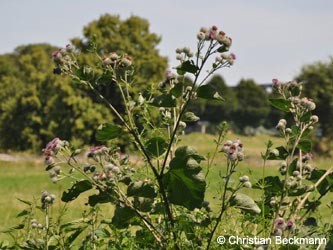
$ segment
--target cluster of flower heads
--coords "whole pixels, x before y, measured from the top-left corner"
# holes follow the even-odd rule
[[[275,90],[285,98],[289,100],[291,105],[291,112],[298,110],[296,109],[301,109],[298,111],[303,111],[305,112],[314,110],[316,107],[315,103],[310,99],[306,97],[301,98],[302,86],[302,84],[295,82],[297,81],[281,82],[277,79],[272,79],[273,87]]]
[[[239,179],[240,182],[242,183],[243,187],[247,188],[251,188],[252,187],[252,183],[250,181],[249,176],[245,175],[243,177],[242,175]]]
[[[118,65],[122,67],[128,67],[132,65],[132,58],[129,56],[128,55],[120,56],[116,53],[115,52],[111,52],[110,54],[103,56],[102,61],[104,65],[109,65],[113,66]]]
[[[71,69],[73,65],[76,65],[76,61],[73,56],[74,49],[73,49],[72,45],[68,44],[67,44],[65,48],[61,48],[56,50],[52,53],[52,56],[53,60],[57,66],[56,67],[53,72],[55,74],[62,74],[60,73],[64,70],[66,71]]]
[[[36,229],[43,229],[43,225],[41,223],[37,223],[39,222],[35,219],[31,219],[30,222],[31,228]]]
[[[297,160],[296,167],[292,174],[286,181],[286,187],[288,188],[292,188],[297,187],[301,180],[305,178],[310,178],[311,174],[314,169],[314,168],[311,163],[312,161],[312,155],[311,153],[307,153],[302,157],[301,161]],[[287,163],[286,161],[282,161],[280,165],[279,171],[281,175],[285,175],[287,171]]]
[[[216,57],[215,59],[216,63],[225,64],[233,65],[234,64],[234,60],[236,60],[236,55],[233,53],[228,54],[224,53],[222,53],[222,54]]]
[[[185,47],[181,48],[177,48],[176,51],[177,54],[176,59],[180,61],[181,62],[185,61],[186,58],[190,58],[193,57],[193,53],[190,49],[189,47]]]
[[[241,139],[237,139],[234,141],[228,140],[222,147],[221,151],[225,153],[228,159],[232,161],[237,161],[235,160],[241,161],[244,159],[243,146],[243,145],[240,140]]]
[[[41,200],[42,208],[45,209],[54,203],[56,196],[53,194],[49,194],[47,191],[43,190],[41,196]]]
[[[284,219],[280,217],[281,218],[277,218],[274,222],[274,226],[272,234],[274,236],[281,236],[285,233],[289,233],[294,231],[296,227],[295,223],[291,220],[288,220],[287,223]]]
[[[61,140],[58,138],[54,138],[53,140],[49,142],[46,146],[46,148],[42,149],[43,152],[45,157],[44,160],[45,164],[48,165],[53,165],[55,162],[54,158],[60,150],[66,146],[68,146],[68,142],[63,140]]]
[[[198,33],[197,35],[197,39],[200,41],[207,40],[216,40],[218,43],[227,47],[230,47],[232,44],[232,38],[231,38],[225,34],[225,32],[221,30],[219,31],[217,26],[214,25],[210,28],[202,27]]]

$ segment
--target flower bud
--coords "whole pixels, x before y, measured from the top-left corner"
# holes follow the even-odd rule
[[[132,62],[132,58],[128,56],[124,56],[126,57],[122,58],[121,63],[122,66],[127,67],[131,66]]]
[[[297,171],[293,171],[293,176],[295,177],[299,175],[300,173],[300,172],[296,170]]]
[[[176,60],[183,61],[185,60],[184,56],[182,54],[178,54],[176,57]]]
[[[243,183],[243,186],[246,188],[251,188],[252,186],[251,182],[247,181]]]
[[[176,48],[176,53],[180,54],[181,53],[183,52],[183,49],[181,48]]]
[[[138,99],[138,104],[140,105],[144,104],[145,100],[145,99],[140,92]]]
[[[183,130],[186,128],[186,123],[182,121],[180,121],[179,123],[179,127],[182,131]]]
[[[274,222],[275,228],[282,230],[284,230],[286,226],[286,224],[283,218],[277,218]]]
[[[197,35],[197,39],[200,41],[204,40],[205,38],[205,33],[203,32],[199,32]]]
[[[319,120],[319,119],[317,115],[313,115],[310,117],[310,121],[313,123],[317,123]]]
[[[249,177],[246,175],[243,176],[239,178],[240,182],[245,182],[249,181]]]
[[[240,161],[244,160],[244,156],[243,152],[238,151],[237,154],[237,159]]]
[[[232,44],[232,39],[229,37],[228,36],[224,36],[223,41],[222,39],[222,43],[227,47],[230,47]]]
[[[73,48],[71,44],[67,44],[66,47],[66,51],[68,52],[72,52],[73,50]]]

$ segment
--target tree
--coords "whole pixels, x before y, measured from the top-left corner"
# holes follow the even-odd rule
[[[18,47],[14,53],[0,56],[0,86],[3,91],[0,95],[1,101],[0,107],[1,111],[0,118],[0,147],[4,149],[21,150],[28,150],[39,151],[50,139],[56,136],[70,140],[77,146],[82,144],[92,142],[94,131],[98,125],[107,119],[112,119],[112,117],[104,106],[94,103],[79,89],[68,80],[60,79],[52,74],[53,66],[50,56],[55,47],[45,44],[37,44]],[[79,138],[74,141],[73,138]]]
[[[333,137],[333,57],[327,63],[321,62],[314,63],[303,67],[300,74],[296,77],[297,81],[304,82],[304,90],[305,95],[313,99],[317,106],[313,113],[319,116],[320,120],[319,121],[321,130],[324,137]]]
[[[233,114],[233,120],[237,126],[241,129],[243,129],[247,126],[256,127],[261,125],[264,123],[265,119],[269,112],[269,108],[267,99],[267,95],[264,90],[251,79],[242,79],[236,87],[235,89],[238,102],[237,110]]]
[[[113,120],[112,116],[93,93],[89,96],[78,86],[66,79],[52,74],[54,65],[51,59],[51,53],[57,49],[48,44],[37,44],[33,45],[21,46],[12,53],[0,56],[0,86],[2,90],[0,94],[0,149],[24,150],[31,149],[38,152],[46,142],[56,136],[72,141],[75,146],[94,142],[94,132],[99,124]],[[94,42],[98,47],[96,52],[106,55],[110,52],[116,52],[120,54],[126,53],[133,58],[133,62],[137,77],[133,81],[133,94],[137,91],[136,86],[142,85],[147,86],[162,80],[164,72],[167,66],[167,59],[160,56],[156,47],[161,40],[157,35],[149,32],[149,24],[147,20],[133,16],[124,21],[119,20],[119,16],[105,15],[89,24],[83,30],[84,38],[75,38],[71,41],[81,52],[81,59],[87,66],[96,64],[89,50]],[[122,105],[116,83],[105,82],[99,86],[101,92],[117,107]]]

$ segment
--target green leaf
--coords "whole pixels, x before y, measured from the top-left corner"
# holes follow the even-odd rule
[[[164,175],[163,180],[167,187],[168,196],[171,203],[178,205],[182,205],[190,210],[194,210],[196,208],[200,208],[204,200],[204,196],[206,185],[203,172],[199,172],[199,174],[188,175],[184,168],[170,170]]]
[[[262,189],[262,186],[264,186],[264,190],[267,192],[275,193],[277,195],[281,193],[283,185],[279,177],[277,176],[268,176],[263,179],[258,180],[258,182],[254,185],[253,186],[254,189]]]
[[[74,200],[82,193],[92,188],[92,185],[89,180],[84,180],[74,183],[74,185],[68,190],[63,192],[61,199],[64,202],[68,202]]]
[[[207,159],[206,158],[198,153],[196,149],[194,147],[190,146],[180,146],[182,147],[178,147],[175,152],[175,158],[173,159],[177,158],[182,159],[186,159],[186,160],[190,157],[194,159],[199,163],[203,160]],[[172,167],[172,164],[170,164],[170,167]]]
[[[183,115],[182,119],[183,121],[188,122],[195,122],[201,119],[192,112],[187,112]]]
[[[283,99],[269,99],[270,104],[276,108],[282,111],[286,112],[290,112],[291,104],[291,102],[287,100]]]
[[[91,206],[95,206],[96,204],[109,203],[114,203],[115,201],[115,197],[116,193],[112,190],[107,190],[105,191],[99,191],[99,194],[95,194],[88,197],[88,204]]]
[[[312,113],[313,112],[309,111],[305,113],[300,119],[301,122],[309,122],[310,120],[311,115],[312,117]]]
[[[117,205],[115,210],[114,215],[112,219],[112,223],[116,228],[121,229],[126,228],[135,221],[135,213],[131,208],[127,207],[122,207],[118,205]]]
[[[135,208],[143,212],[149,212],[151,211],[153,207],[154,199],[142,197],[134,197],[134,204]]]
[[[133,183],[132,183],[128,186],[127,193],[128,196],[137,196],[149,198],[155,198],[157,195],[155,191],[154,185],[152,184],[141,181],[137,181]]]
[[[122,128],[116,125],[108,123],[106,123],[101,125],[97,128],[96,135],[96,140],[101,141],[108,141],[117,137],[121,135],[123,131]]]
[[[293,136],[297,136],[299,132],[299,128],[295,125],[292,125],[291,128],[292,133],[291,131],[291,133]]]
[[[181,96],[183,92],[183,85],[182,83],[178,83],[170,90],[170,94],[177,98]]]
[[[207,84],[200,86],[197,90],[197,96],[201,98],[211,100],[224,101],[223,97],[220,95],[212,85]]]
[[[188,60],[184,62],[179,66],[177,68],[177,73],[180,75],[185,75],[183,74],[187,72],[189,73],[196,74],[199,69],[194,63],[193,61]]]
[[[294,189],[289,190],[288,193],[289,196],[300,196],[308,192],[308,188],[305,186],[300,186]]]
[[[229,51],[229,47],[228,47],[224,45],[220,46],[217,50],[217,52],[221,53]]]
[[[72,243],[73,243],[78,236],[88,227],[86,226],[82,226],[78,227],[73,230],[74,232],[70,234],[67,238],[65,242],[66,247],[70,248]]]
[[[96,229],[94,232],[94,233],[98,238],[102,238],[107,239],[105,238],[110,238],[111,235],[109,231],[104,228],[98,228],[100,229]]]
[[[146,142],[145,147],[148,153],[153,156],[158,158],[160,156],[164,154],[168,146],[168,143],[161,137],[154,137]]]
[[[154,99],[150,102],[149,103],[150,105],[158,107],[176,107],[176,98],[170,94],[162,94],[162,95],[152,98]]]
[[[289,166],[288,171],[288,173],[291,177],[293,173],[296,169],[297,167],[298,158],[295,158],[291,163]]]
[[[306,153],[311,152],[312,146],[312,142],[309,140],[302,140],[302,142],[301,140],[297,146],[297,148],[301,149],[302,151]]]
[[[199,164],[204,158],[200,155],[197,152],[193,147],[184,146],[178,148],[175,153],[175,157],[171,160],[169,170],[163,177],[163,183],[165,184],[168,196],[170,202],[174,204],[183,206],[191,210],[201,207],[204,200],[204,196],[206,187],[205,177]]]
[[[24,216],[29,214],[31,212],[27,210],[23,210],[18,214],[17,213],[16,218]]]
[[[0,232],[5,233],[10,233],[16,230],[19,230],[24,228],[24,224],[18,224],[18,225],[11,227],[2,231],[0,231]]]
[[[22,203],[26,204],[26,205],[30,206],[33,204],[31,202],[18,198],[16,199]]]
[[[278,147],[274,149],[277,150],[278,154],[277,155],[273,153],[274,151],[273,149],[273,151],[269,153],[268,160],[285,160],[289,155],[288,151],[282,146]]]
[[[237,193],[231,197],[230,201],[230,205],[238,208],[246,212],[250,212],[259,214],[260,212],[261,214],[261,210],[251,197],[241,193]]]

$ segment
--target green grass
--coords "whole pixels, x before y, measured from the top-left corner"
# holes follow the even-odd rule
[[[68,181],[52,184],[43,164],[41,155],[40,160],[9,162],[0,161],[0,169],[1,173],[0,178],[0,231],[16,224],[20,223],[20,219],[15,216],[27,206],[20,202],[16,198],[30,201],[35,200],[38,204],[42,189],[54,194],[58,197],[53,212],[55,216],[63,205],[59,200],[63,191],[70,187],[70,183]],[[244,137],[233,134],[227,134],[226,139],[234,140],[239,137],[241,139],[244,146],[245,159],[238,167],[233,180],[236,182],[240,176],[245,174],[250,176],[251,182],[254,183],[263,176],[261,153],[265,151],[265,145],[268,140],[272,140],[275,146],[283,145],[283,140],[280,138],[261,135],[253,137]],[[214,165],[211,168],[207,180],[208,187],[206,199],[210,201],[215,208],[219,204],[218,191],[221,184],[220,172],[224,173],[225,169],[225,159],[222,153],[217,153]],[[194,133],[182,137],[181,145],[191,145],[198,149],[199,153],[206,156],[215,150],[214,136]],[[83,195],[79,200],[68,204],[68,211],[65,218],[67,220],[73,220],[80,217],[83,212],[89,208],[83,204],[86,202],[87,195]],[[279,161],[270,161],[266,168],[265,175],[278,175]],[[325,223],[331,218],[332,211],[324,205],[317,213],[316,216],[322,216]],[[329,160],[321,157],[315,159],[317,168],[328,168],[331,164]],[[261,190],[245,189],[241,191],[255,198],[259,198],[261,194]],[[103,215],[107,218],[112,217],[112,211],[110,206],[102,206]],[[322,200],[322,204],[328,204],[333,200],[333,196],[331,192],[329,195]],[[0,233],[0,240],[5,236]],[[202,165],[206,171],[205,161]]]

